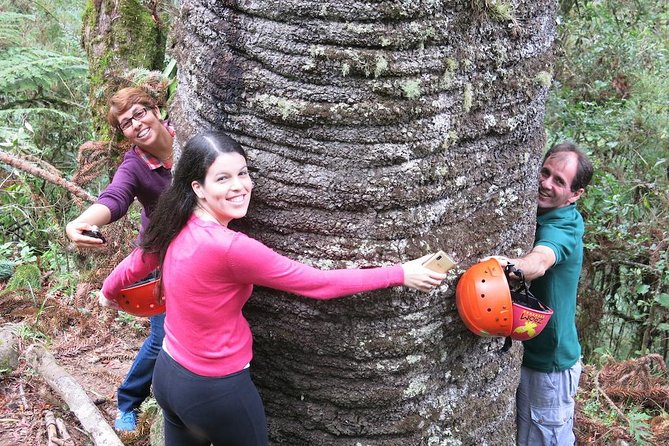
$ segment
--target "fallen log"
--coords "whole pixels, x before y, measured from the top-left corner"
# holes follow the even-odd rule
[[[82,426],[91,436],[96,446],[123,446],[123,444],[97,408],[77,381],[58,364],[53,356],[42,346],[36,344],[29,347],[25,353],[25,358],[43,379],[56,391],[78,418]]]

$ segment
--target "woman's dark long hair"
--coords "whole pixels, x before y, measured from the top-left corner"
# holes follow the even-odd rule
[[[238,142],[222,132],[208,131],[196,135],[187,142],[182,152],[174,171],[172,184],[162,193],[150,218],[150,222],[141,242],[141,248],[148,253],[158,253],[161,270],[166,252],[171,242],[186,224],[197,204],[197,197],[191,186],[193,180],[203,184],[208,170],[220,154],[235,153],[242,155],[246,160],[246,153]]]

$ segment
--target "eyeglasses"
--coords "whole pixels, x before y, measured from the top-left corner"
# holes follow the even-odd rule
[[[126,119],[119,123],[118,127],[123,131],[124,131],[131,127],[132,123],[132,120],[139,121],[145,117],[147,112],[147,107],[142,107],[134,112],[131,118]]]

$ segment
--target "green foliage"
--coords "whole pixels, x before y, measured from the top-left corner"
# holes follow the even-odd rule
[[[616,412],[610,408],[602,398],[599,390],[594,389],[588,393],[582,392],[578,392],[576,399],[581,402],[581,412],[590,419],[596,419],[605,426],[612,427],[616,422]]]
[[[63,54],[47,46],[37,46],[35,41],[25,42],[18,38],[24,35],[27,21],[33,29],[37,20],[31,15],[8,12],[0,12],[0,36],[8,36],[5,40],[0,37],[0,100],[0,119],[18,129],[26,118],[36,114],[52,119],[57,117],[75,122],[81,122],[80,116],[75,116],[68,112],[73,108],[76,112],[81,107],[79,100],[85,96],[81,95],[83,80],[87,73],[86,61],[78,54]],[[76,91],[80,92],[77,98]]]
[[[10,278],[14,272],[15,262],[5,259],[0,259],[0,281],[4,281]]]
[[[36,263],[28,263],[17,266],[15,271],[8,283],[5,291],[12,291],[22,289],[33,290],[41,288],[41,272]]]
[[[68,56],[46,50],[31,48],[11,48],[0,52],[0,90],[9,95],[25,94],[43,89],[49,89],[60,82],[83,78],[87,72],[85,59],[74,56]]]
[[[167,62],[165,67],[162,72],[162,77],[166,80],[167,84],[166,93],[166,103],[170,104],[175,96],[178,84],[177,73],[177,68],[176,59],[170,58]],[[161,119],[167,119],[168,115],[167,107],[163,107],[161,110]]]
[[[138,321],[135,316],[129,314],[122,311],[119,311],[115,321],[132,329],[140,332],[144,330],[144,327]]]
[[[13,14],[31,17],[29,21],[22,19],[21,32],[21,42],[16,43],[15,46],[32,46],[47,47],[53,50],[67,54],[80,53],[79,45],[80,19],[83,0],[51,0],[45,1],[23,0],[0,0],[0,15],[4,16]]]
[[[20,25],[26,21],[34,21],[34,17],[30,15],[9,12],[7,13],[0,14],[0,49],[20,45],[23,38],[23,34]]]
[[[587,259],[581,285],[580,326],[586,358],[599,346],[607,346],[618,358],[660,350],[666,359],[668,347],[669,310],[665,304],[669,285],[667,262],[669,254],[669,189],[668,185],[669,101],[669,10],[663,2],[588,1],[572,8],[574,2],[563,2],[563,11],[568,11],[559,34],[561,57],[557,60],[552,93],[547,106],[546,120],[550,144],[567,139],[574,140],[588,151],[594,161],[596,171],[592,184],[578,203],[586,219],[586,237]]]
[[[666,6],[647,2],[641,4],[622,1],[605,2],[589,2],[579,9],[580,14],[566,18],[560,36],[563,55],[558,61],[557,68],[560,84],[549,106],[550,114],[548,122],[555,137],[569,136],[585,144],[603,159],[614,161],[626,160],[627,156],[616,158],[616,154],[640,157],[649,168],[659,159],[665,157],[669,125],[669,79],[666,75],[669,52],[669,17]],[[635,165],[640,160],[632,160]]]
[[[33,263],[37,261],[37,258],[32,247],[25,242],[22,241],[17,243],[11,242],[7,242],[1,245],[0,246],[0,258],[5,259],[10,259],[15,264],[20,264]]]
[[[41,332],[34,327],[27,324],[21,324],[19,327],[18,335],[24,340],[30,343],[40,342],[41,343],[46,343],[51,342],[47,335]]]
[[[635,444],[641,446],[649,444],[651,433],[648,422],[653,417],[641,411],[631,411],[627,416],[629,423],[629,429],[635,440]]]
[[[0,149],[29,160],[57,176],[62,174],[51,166],[63,171],[73,171],[78,146],[91,137],[86,99],[87,87],[87,69],[78,40],[80,1],[54,0],[48,3],[17,0],[7,3],[0,0]],[[0,235],[0,244],[11,240],[27,242],[38,254],[47,251],[50,241],[62,236],[61,228],[67,203],[61,189],[17,170],[0,165],[0,224],[3,229]]]
[[[87,66],[79,44],[80,16],[83,1],[56,0],[37,2],[26,0],[0,1],[0,150],[25,159],[59,177],[75,169],[78,145],[92,138],[87,102]],[[58,187],[18,170],[0,164],[0,257],[2,265],[13,264],[14,270],[5,290],[20,290],[31,295],[37,306],[37,296],[32,291],[42,286],[41,269],[55,272],[51,284],[58,290],[72,290],[76,283],[71,275],[63,244],[63,222],[68,220],[67,213],[71,206],[68,196]]]

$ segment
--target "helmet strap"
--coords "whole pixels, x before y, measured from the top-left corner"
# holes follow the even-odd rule
[[[505,341],[503,346],[500,350],[500,353],[505,353],[509,351],[512,346],[512,338],[509,336],[508,335],[505,339]]]
[[[530,306],[530,299],[531,293],[529,289],[528,285],[524,278],[524,273],[519,269],[515,267],[513,263],[508,263],[504,269],[505,274],[513,297],[520,297],[522,301],[526,306]],[[513,288],[509,285],[513,282],[519,283],[519,287]],[[510,276],[513,275],[514,277]]]

